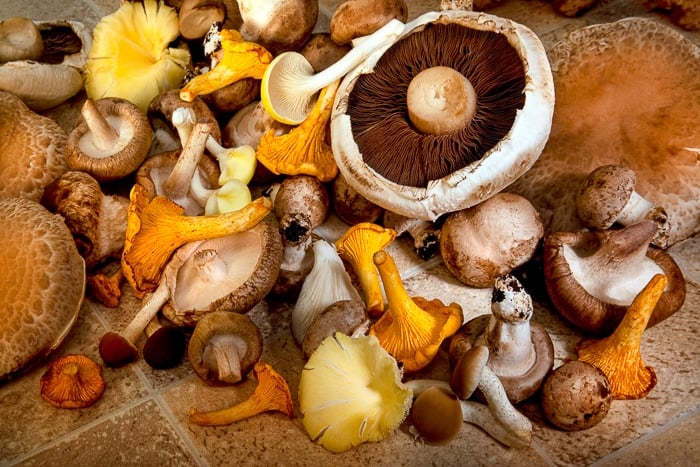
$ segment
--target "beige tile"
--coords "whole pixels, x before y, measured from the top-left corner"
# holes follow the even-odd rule
[[[55,466],[58,459],[63,459],[72,465],[93,466],[118,465],[154,465],[187,466],[195,465],[197,460],[188,450],[155,402],[147,401],[116,416],[60,440],[23,462],[27,466]]]

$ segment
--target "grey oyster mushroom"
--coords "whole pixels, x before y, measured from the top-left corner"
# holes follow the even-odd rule
[[[475,346],[482,345],[489,349],[488,366],[499,378],[511,402],[515,404],[529,398],[537,392],[548,373],[552,370],[554,362],[554,349],[553,342],[543,326],[531,320],[533,313],[532,299],[515,277],[509,274],[496,279],[492,294],[491,314],[481,315],[465,323],[450,340],[449,355],[450,364],[454,369],[464,353]]]

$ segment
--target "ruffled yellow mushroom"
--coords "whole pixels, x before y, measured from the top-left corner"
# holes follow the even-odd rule
[[[263,135],[257,149],[257,160],[275,174],[295,175],[299,174],[314,175],[322,181],[327,182],[334,179],[338,172],[332,150],[326,141],[327,129],[336,92],[341,80],[337,80],[322,89],[316,102],[308,117],[301,124],[291,129],[288,133],[278,136],[274,130],[270,130]]]
[[[363,222],[351,226],[335,243],[339,255],[350,263],[357,275],[363,292],[367,311],[371,317],[379,317],[384,311],[384,301],[378,272],[373,260],[374,253],[381,250],[393,241],[396,236],[396,231],[370,222]]]
[[[576,347],[579,359],[592,364],[600,369],[607,377],[610,382],[611,390],[613,399],[639,399],[645,397],[653,388],[658,380],[652,367],[645,365],[641,355],[641,339],[650,317],[657,303],[667,284],[666,275],[656,274],[636,297],[631,304],[621,322],[612,334],[606,338],[585,340],[580,342]]]
[[[312,354],[302,370],[299,385],[299,400],[304,428],[311,439],[331,452],[339,453],[365,442],[376,442],[384,439],[406,419],[412,403],[412,391],[402,383],[402,373],[396,361],[379,343],[374,336],[351,337],[337,332],[322,341]]]
[[[215,426],[226,425],[270,411],[280,411],[292,419],[294,415],[293,403],[287,381],[268,364],[257,362],[252,370],[258,382],[256,389],[249,398],[238,404],[220,410],[208,412],[200,412],[190,407],[189,418],[192,423],[203,426]]]
[[[239,210],[218,215],[206,216],[184,216],[184,209],[166,197],[158,195],[149,202],[145,188],[136,183],[131,190],[124,249],[121,261],[122,270],[126,279],[137,295],[154,290],[157,286],[164,266],[174,251],[183,244],[194,241],[216,238],[244,231],[253,227],[271,211],[271,201],[266,197],[258,198]]]
[[[272,54],[262,46],[256,43],[245,41],[237,30],[225,29],[220,32],[221,40],[222,56],[220,61],[209,71],[195,77],[180,90],[180,99],[191,103],[197,96],[211,93],[228,85],[245,78],[261,79],[268,65],[273,59]]]
[[[179,36],[178,15],[174,9],[157,0],[146,0],[142,2],[123,2],[117,11],[101,19],[94,29],[93,33],[94,39],[88,56],[85,73],[85,87],[88,97],[95,99],[106,97],[120,97],[130,101],[145,111],[150,101],[161,93],[179,87],[185,75],[185,69],[190,60],[190,51],[186,48],[168,47]]]
[[[379,271],[387,297],[387,308],[382,317],[371,326],[369,334],[377,337],[381,345],[395,358],[403,364],[406,373],[418,371],[428,365],[436,355],[443,340],[453,335],[459,328],[463,321],[462,307],[455,303],[446,306],[439,299],[429,300],[422,297],[410,297],[404,287],[393,258],[386,251],[382,250],[374,254],[373,260]]]

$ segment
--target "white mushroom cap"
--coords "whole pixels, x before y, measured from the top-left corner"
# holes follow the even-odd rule
[[[72,237],[61,216],[52,214],[37,202],[21,198],[0,198],[0,249],[3,253],[0,257],[0,357],[0,380],[8,379],[53,350],[61,343],[72,327],[78,315],[83,300],[85,284],[85,268]]]

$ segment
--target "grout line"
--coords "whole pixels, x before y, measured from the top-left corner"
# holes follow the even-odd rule
[[[601,467],[607,465],[614,465],[616,460],[620,457],[624,455],[635,451],[651,440],[671,430],[681,424],[700,414],[700,406],[693,409],[693,410],[677,417],[668,423],[659,428],[648,433],[636,439],[632,442],[620,448],[592,463],[590,467]]]
[[[531,440],[530,448],[536,452],[548,466],[555,467],[558,465],[555,461],[545,449],[538,443],[534,440]]]

